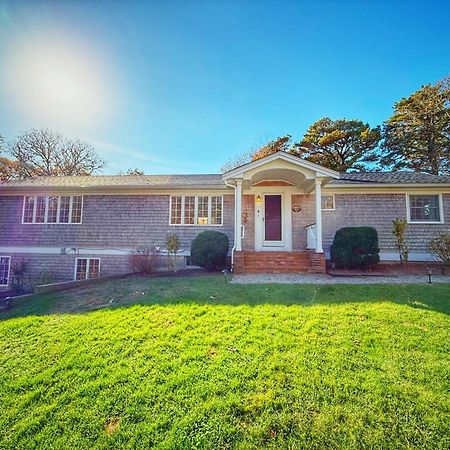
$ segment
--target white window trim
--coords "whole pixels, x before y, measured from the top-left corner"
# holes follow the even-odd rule
[[[406,204],[406,213],[407,223],[412,225],[417,224],[441,224],[445,223],[444,221],[444,217],[443,200],[442,193],[424,193],[418,192],[416,193],[409,193],[405,194]],[[438,196],[439,213],[440,219],[439,221],[411,221],[410,200],[410,196]]]
[[[77,272],[78,260],[83,260],[84,258],[87,262],[86,267],[86,277],[83,279],[90,279],[88,275],[89,275],[90,267],[90,261],[91,259],[98,260],[99,262],[99,266],[98,271],[99,275],[97,278],[101,278],[101,258],[95,257],[77,257],[75,261],[74,276],[74,281],[80,281],[82,280],[77,280]]]
[[[336,205],[335,198],[335,194],[322,194],[321,198],[322,197],[332,197],[333,199],[333,208],[322,208],[322,211],[335,211]]]
[[[22,221],[21,223],[25,225],[42,225],[46,224],[53,225],[81,225],[83,221],[84,195],[70,194],[72,195],[58,195],[25,195],[23,198]],[[60,222],[60,212],[61,196],[70,197],[69,204],[69,222]],[[45,218],[44,222],[36,223],[37,197],[45,197]],[[48,222],[49,200],[50,197],[57,197],[57,213],[56,222]],[[73,197],[81,197],[81,207],[80,222],[72,222]],[[26,199],[30,197],[34,197],[33,214],[33,222],[24,222]]]
[[[224,209],[224,198],[223,194],[188,194],[184,195],[170,194],[169,213],[169,226],[172,227],[223,227]],[[208,197],[208,224],[197,224],[198,216],[198,196]],[[212,197],[221,197],[221,224],[211,224],[212,202]],[[185,214],[184,216],[185,208],[185,197],[195,197],[194,206],[194,224],[185,224]],[[172,224],[172,197],[181,197],[181,224]]]
[[[4,255],[0,255],[0,258],[7,258],[8,260],[8,270],[7,275],[6,284],[0,284],[1,287],[9,286],[10,283],[9,282],[11,274],[11,257],[9,256]]]

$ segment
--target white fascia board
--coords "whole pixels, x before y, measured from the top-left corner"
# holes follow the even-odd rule
[[[329,177],[339,179],[339,172],[332,170],[299,158],[284,152],[278,152],[266,157],[253,161],[229,171],[223,174],[223,179],[226,180],[238,177],[242,177],[243,174],[248,171],[262,166],[278,159],[286,161],[298,166],[306,168],[315,172],[317,177]]]

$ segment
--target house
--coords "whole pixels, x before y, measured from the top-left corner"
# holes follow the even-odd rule
[[[196,235],[205,230],[217,230],[227,234],[230,240],[230,252],[235,272],[325,272],[325,265],[336,230],[346,226],[371,225],[378,230],[381,260],[399,261],[392,233],[392,219],[405,217],[409,224],[406,237],[412,261],[427,261],[432,257],[427,251],[427,242],[438,233],[450,233],[450,177],[408,172],[386,173],[339,173],[283,152],[279,152],[221,174],[199,175],[103,176],[40,177],[0,184],[0,284],[4,287],[11,283],[13,265],[25,260],[29,279],[73,280],[131,272],[128,253],[140,245],[157,245],[164,251],[166,233],[176,233],[181,240],[180,265],[189,265],[190,245]]]

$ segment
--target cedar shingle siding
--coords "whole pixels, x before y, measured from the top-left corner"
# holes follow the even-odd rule
[[[224,205],[223,226],[169,226],[169,195],[84,195],[83,219],[81,224],[22,224],[23,196],[0,197],[0,226],[2,230],[0,237],[0,246],[31,246],[103,248],[123,248],[128,249],[143,245],[157,245],[164,248],[167,233],[176,233],[181,240],[181,250],[189,251],[191,242],[198,233],[210,229],[223,232],[229,236],[231,246],[233,241],[234,215],[234,197],[230,195],[224,195]]]

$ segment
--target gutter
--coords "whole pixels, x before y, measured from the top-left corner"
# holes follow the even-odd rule
[[[235,207],[234,208],[234,220],[235,236],[236,238],[236,223],[237,219],[236,214],[237,214],[236,207],[236,185],[229,184],[228,180],[224,180],[226,186],[234,188]],[[233,273],[234,269],[234,254],[236,247],[236,239],[234,239],[234,244],[231,251],[231,270]]]

